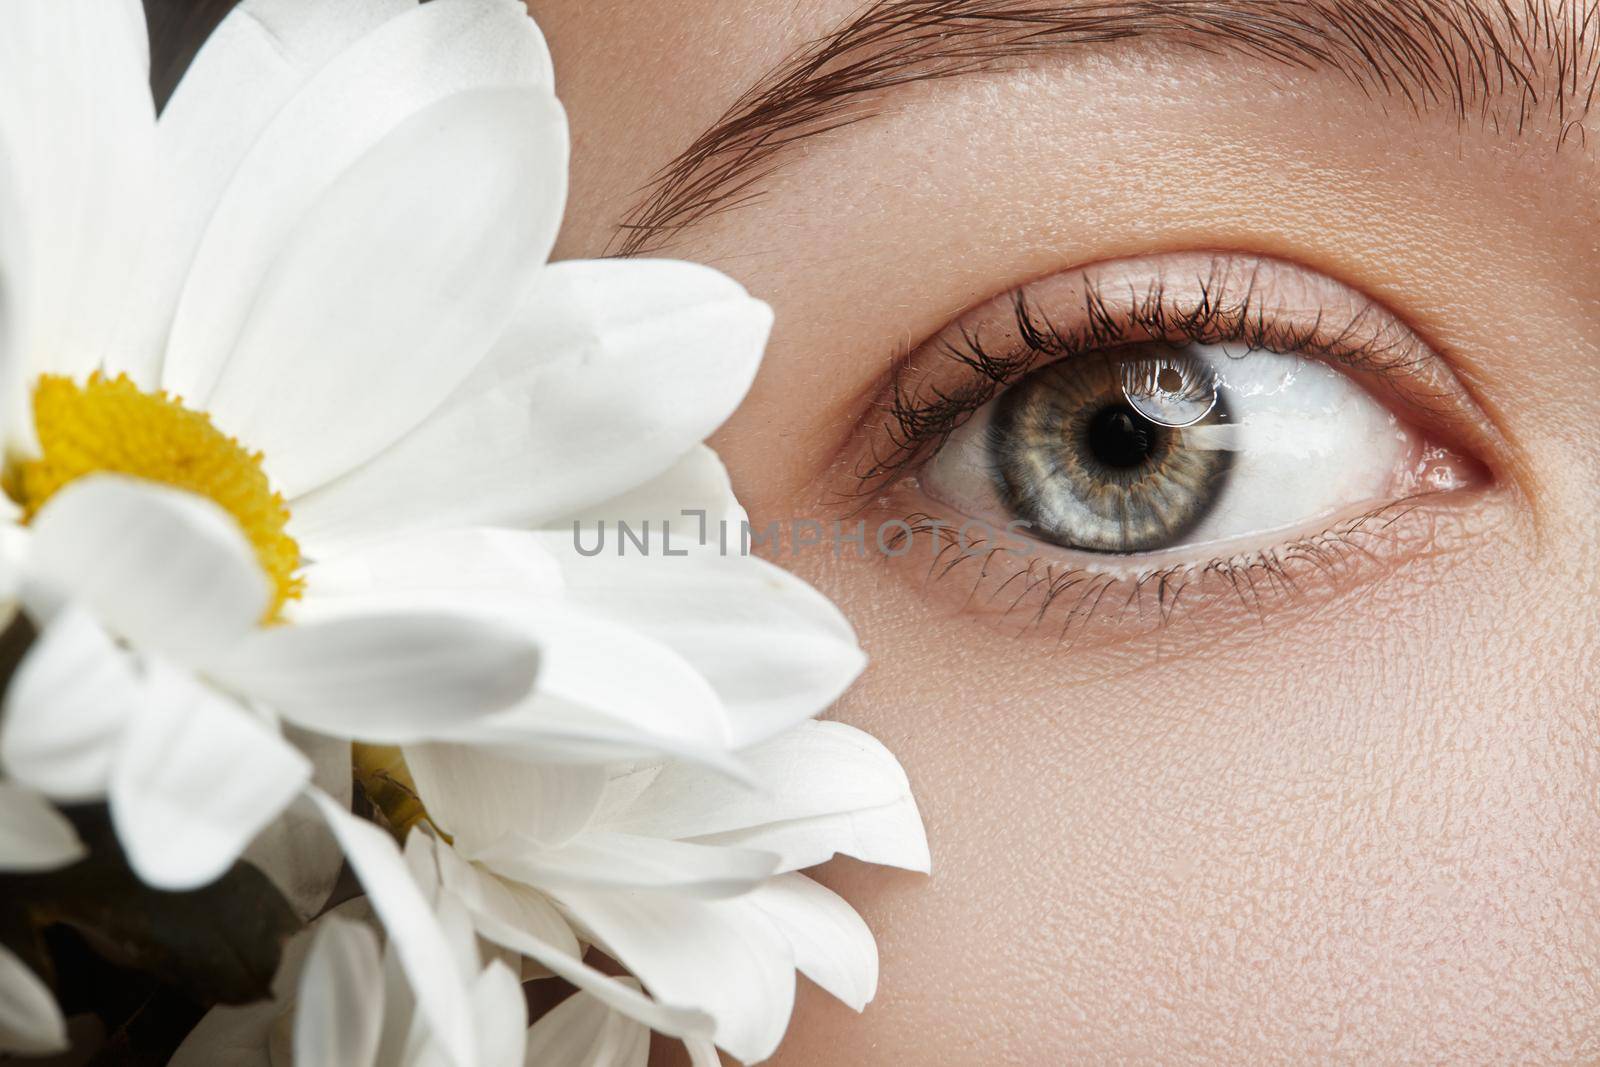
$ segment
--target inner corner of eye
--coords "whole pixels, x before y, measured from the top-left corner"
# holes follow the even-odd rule
[[[951,435],[919,473],[923,492],[968,516],[1066,549],[1105,555],[1145,554],[1278,534],[1418,495],[1464,489],[1482,478],[1477,464],[1428,439],[1347,373],[1308,355],[1216,345],[1140,344],[1096,351],[1048,364],[1009,386]]]

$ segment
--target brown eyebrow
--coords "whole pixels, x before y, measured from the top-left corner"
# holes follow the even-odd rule
[[[680,230],[759,198],[761,182],[782,165],[784,150],[799,141],[874,117],[880,93],[910,83],[1004,70],[1063,49],[1153,37],[1211,53],[1227,51],[1302,69],[1329,68],[1345,75],[1369,96],[1398,99],[1415,112],[1445,110],[1464,122],[1476,116],[1499,133],[1520,134],[1534,121],[1554,123],[1557,146],[1587,137],[1582,121],[1594,106],[1600,78],[1600,4],[1579,0],[1087,0],[875,0],[863,12],[770,72],[736,100],[720,119],[657,175],[641,204],[624,219],[613,247],[622,256],[658,250]]]

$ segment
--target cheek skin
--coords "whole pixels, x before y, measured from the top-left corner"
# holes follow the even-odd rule
[[[918,1065],[1081,1061],[1248,1062],[1334,1058],[1351,1062],[1585,1060],[1600,1050],[1593,984],[1600,971],[1594,704],[1577,674],[1531,674],[1520,666],[1549,654],[1544,632],[1512,626],[1497,610],[1460,616],[1453,608],[1487,585],[1516,608],[1555,597],[1560,574],[1508,582],[1505,558],[1458,558],[1414,564],[1361,602],[1360,626],[1318,613],[1207,657],[1161,655],[1095,685],[1057,685],[1057,654],[956,623],[933,627],[914,592],[827,564],[809,574],[859,625],[874,665],[836,715],[881,736],[905,762],[922,803],[934,848],[935,876],[926,884],[839,861],[823,878],[857,904],[879,935],[884,964],[879,1000],[860,1018],[809,989],[778,1065],[875,1063],[875,1050]]]

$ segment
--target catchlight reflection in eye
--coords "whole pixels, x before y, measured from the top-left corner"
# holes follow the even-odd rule
[[[1321,360],[1230,344],[1142,344],[1056,361],[1016,382],[955,431],[921,472],[926,493],[976,519],[1025,522],[1028,535],[1072,550],[1114,554],[1152,553],[1288,530],[1363,505],[1392,498],[1398,485],[1424,461],[1422,439],[1350,377]]]

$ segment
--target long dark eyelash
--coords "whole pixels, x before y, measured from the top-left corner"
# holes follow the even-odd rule
[[[933,555],[926,574],[929,584],[957,575],[965,566],[974,580],[967,606],[977,597],[1002,609],[1002,619],[1013,621],[1022,633],[1054,627],[1057,646],[1071,646],[1111,611],[1117,615],[1111,622],[1118,627],[1127,617],[1152,619],[1151,630],[1162,630],[1176,623],[1204,588],[1233,597],[1266,623],[1270,609],[1281,601],[1298,599],[1305,575],[1336,578],[1342,569],[1359,559],[1377,559],[1376,546],[1401,540],[1394,527],[1415,513],[1432,493],[1423,493],[1381,505],[1321,533],[1280,546],[1216,559],[1153,568],[1129,577],[1036,559],[991,590],[982,591],[992,561],[1006,549],[1000,545],[985,549],[982,542],[962,542],[949,524],[928,515],[911,515],[888,547],[893,550],[926,537],[938,538],[945,546]]]
[[[975,331],[963,330],[960,338],[941,342],[938,353],[969,372],[956,388],[898,383],[886,408],[886,438],[854,473],[857,485],[854,495],[863,497],[881,490],[947,439],[1006,386],[1044,362],[1077,357],[1149,337],[1189,343],[1240,343],[1251,349],[1303,354],[1342,365],[1385,382],[1410,404],[1446,415],[1442,397],[1417,387],[1403,372],[1421,365],[1428,358],[1413,336],[1395,323],[1366,328],[1377,307],[1367,304],[1331,335],[1322,313],[1312,322],[1298,327],[1269,317],[1268,308],[1258,296],[1256,271],[1241,280],[1226,260],[1219,260],[1185,303],[1169,300],[1166,280],[1157,278],[1142,290],[1131,287],[1115,313],[1107,288],[1098,279],[1086,279],[1082,323],[1069,331],[1060,328],[1020,290],[1011,298],[1020,345],[1014,352],[995,352],[987,349]]]
[[[1025,348],[1012,354],[996,354],[986,350],[975,333],[963,330],[960,343],[944,341],[939,347],[941,354],[970,372],[967,382],[949,393],[937,387],[929,387],[927,396],[914,396],[904,384],[898,384],[889,406],[889,437],[892,453],[916,455],[931,441],[943,442],[970,415],[994,397],[1000,388],[1022,376],[1041,356],[1044,350],[1025,336]],[[893,465],[875,459],[870,468],[861,475],[865,481],[890,470]],[[1019,323],[1024,321],[1020,294],[1018,298]]]

